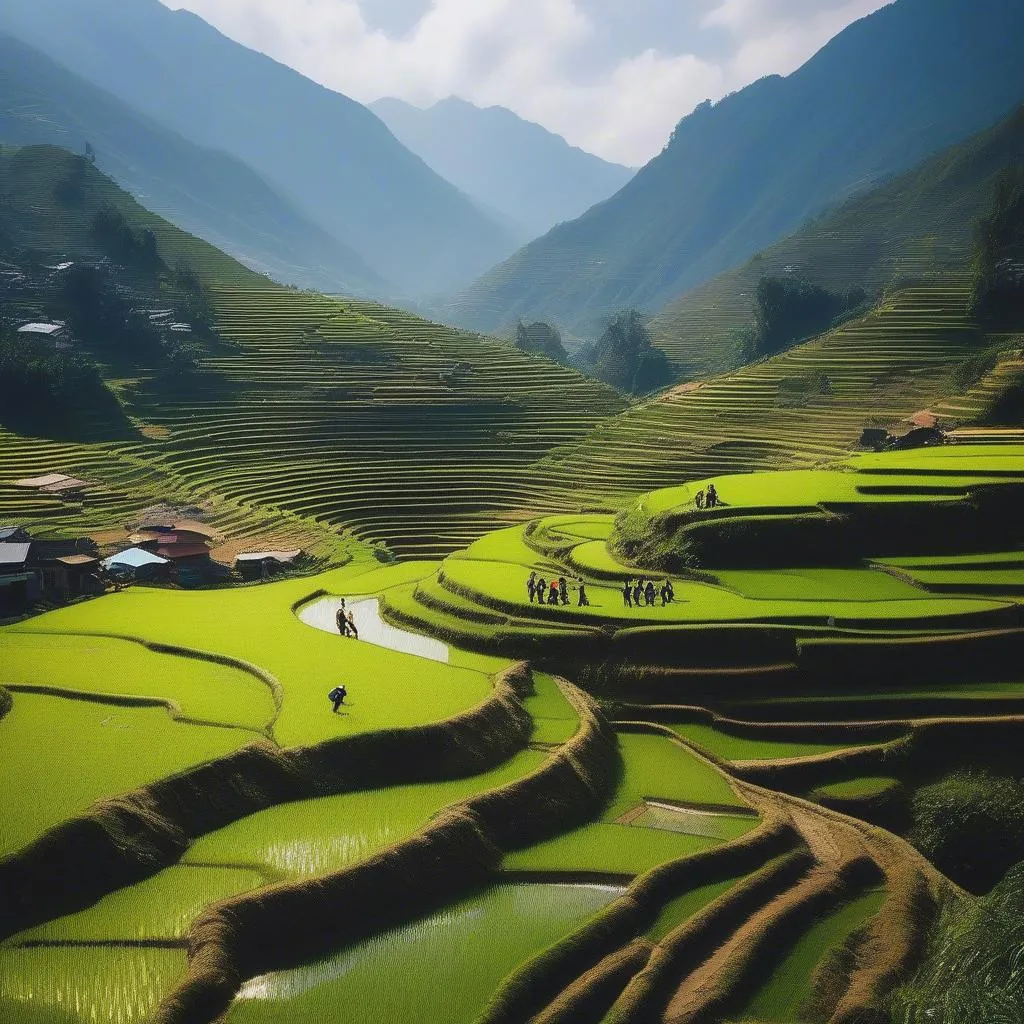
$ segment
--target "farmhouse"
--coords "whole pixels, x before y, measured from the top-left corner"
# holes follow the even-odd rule
[[[240,574],[247,579],[262,578],[293,566],[300,560],[304,553],[300,548],[291,550],[272,550],[240,553],[235,560],[235,567]]]

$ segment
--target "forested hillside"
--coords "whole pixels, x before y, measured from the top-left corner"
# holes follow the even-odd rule
[[[996,122],[1024,98],[1024,68],[1019,59],[1019,41],[1024,35],[1024,7],[995,0],[900,0],[846,29],[792,76],[766,78],[716,104],[703,104],[679,123],[667,147],[612,199],[527,246],[487,274],[447,309],[453,321],[488,330],[521,318],[546,319],[572,330],[626,304],[654,313],[672,299],[795,230],[804,220]]]
[[[195,143],[219,149],[247,163],[327,233],[352,248],[397,291],[421,293],[462,286],[512,249],[511,239],[504,230],[397,141],[378,118],[361,105],[228,38],[191,13],[170,10],[157,0],[7,0],[0,9],[0,28],[30,43],[63,65]]]

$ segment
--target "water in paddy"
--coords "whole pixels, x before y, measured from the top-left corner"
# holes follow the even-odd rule
[[[347,607],[353,614],[359,635],[359,642],[365,642],[395,651],[414,655],[445,664],[449,662],[449,646],[430,637],[397,628],[384,621],[380,615],[379,602],[376,598],[349,602]],[[298,612],[299,619],[309,626],[337,635],[336,615],[342,598],[326,597],[303,606]]]
[[[472,1024],[504,978],[525,960],[572,931],[622,892],[610,886],[542,884],[500,885],[410,925],[364,941],[329,959],[297,969],[268,975],[246,982],[225,1019],[225,1024],[316,1024],[336,1020],[357,1024]]]
[[[646,810],[630,821],[630,825],[658,829],[690,835],[727,840],[734,839],[751,829],[755,814],[732,814],[687,807],[651,800],[645,800]]]

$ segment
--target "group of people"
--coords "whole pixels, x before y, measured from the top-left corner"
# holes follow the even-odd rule
[[[653,580],[641,578],[634,583],[632,579],[627,579],[624,583],[622,591],[625,608],[654,606],[660,592],[661,606],[665,607],[674,601],[675,592],[671,580],[665,580],[659,590]]]
[[[530,574],[527,583],[527,587],[530,603],[568,606],[570,603],[569,584],[565,576],[549,581],[539,576],[535,571]],[[578,592],[577,607],[586,607],[590,605],[586,590],[586,585],[582,580],[575,585]]]
[[[710,509],[720,506],[720,501],[719,496],[714,484],[712,483],[708,485],[706,492],[703,490],[698,491],[695,497],[695,504],[697,509]]]
[[[336,613],[336,622],[337,628],[341,636],[346,637],[359,638],[358,630],[355,621],[353,613],[346,609],[346,602],[344,598],[341,598],[341,603],[339,608]]]

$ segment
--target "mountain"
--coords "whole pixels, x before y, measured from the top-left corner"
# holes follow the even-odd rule
[[[0,29],[25,40],[80,76],[118,96],[143,113],[198,144],[222,150],[247,163],[324,231],[348,244],[383,277],[411,294],[426,294],[464,285],[515,247],[510,235],[461,193],[400,144],[380,120],[365,107],[228,38],[188,11],[171,11],[157,0],[6,0],[0,7]]]
[[[1024,4],[995,0],[900,0],[847,28],[790,77],[768,77],[715,104],[705,103],[679,123],[664,151],[640,171],[617,195],[527,246],[487,274],[445,310],[447,319],[488,330],[521,319],[550,319],[564,328],[582,330],[610,311],[627,305],[657,311],[673,298],[792,232],[812,215],[913,166],[936,151],[996,122],[1024,98],[1024,63],[1020,59],[1020,41],[1024,36]]]
[[[632,169],[610,163],[569,144],[563,138],[505,108],[494,106],[482,109],[453,95],[424,110],[397,99],[384,98],[369,105],[400,141],[438,173],[489,210],[497,211],[517,232],[522,242],[538,237],[560,222],[572,220],[619,190],[636,173]]]
[[[762,276],[794,273],[836,293],[857,286],[875,294],[894,281],[925,278],[939,272],[969,269],[974,226],[991,204],[996,178],[1009,163],[1024,163],[1024,110],[1023,106],[994,127],[936,155],[909,172],[808,223],[801,230],[671,302],[649,325],[656,344],[667,352],[683,376],[695,376],[726,371],[739,364],[739,334],[753,325],[755,291]]]
[[[11,145],[51,144],[82,152],[87,141],[95,148],[97,165],[152,209],[186,231],[201,236],[257,270],[285,282],[337,292],[380,293],[382,281],[348,248],[312,224],[242,162],[221,152],[198,146],[131,109],[118,99],[64,69],[38,51],[9,36],[0,33],[0,143]]]

